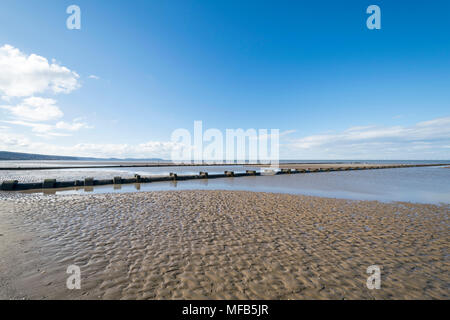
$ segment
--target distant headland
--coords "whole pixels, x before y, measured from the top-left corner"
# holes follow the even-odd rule
[[[86,157],[64,156],[49,155],[26,153],[12,152],[4,151],[0,151],[0,160],[50,160],[70,160],[93,161],[100,161],[98,160],[105,161],[164,161],[160,158],[147,158],[143,159],[127,158],[104,158]]]

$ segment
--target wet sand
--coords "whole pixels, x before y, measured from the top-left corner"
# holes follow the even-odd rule
[[[0,298],[7,299],[373,299],[448,299],[450,291],[450,264],[448,251],[450,237],[448,204],[439,205],[349,200],[280,194],[237,191],[171,191],[118,194],[70,195],[47,196],[0,192]],[[66,285],[66,269],[71,263],[81,267],[81,290],[67,290]],[[368,290],[366,268],[375,264],[381,266],[381,290]]]

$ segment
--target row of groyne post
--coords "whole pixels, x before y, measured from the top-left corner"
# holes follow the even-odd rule
[[[63,181],[58,181],[55,179],[46,179],[42,182],[20,183],[16,180],[8,180],[2,182],[0,189],[4,191],[21,191],[43,189],[54,189],[78,187],[90,187],[106,185],[115,185],[139,183],[146,183],[168,181],[177,181],[201,179],[209,179],[233,177],[258,176],[264,176],[288,174],[295,174],[323,172],[359,170],[380,169],[401,168],[414,167],[441,166],[447,164],[413,164],[411,165],[404,164],[400,165],[381,165],[337,167],[312,168],[300,169],[293,168],[269,169],[265,169],[261,171],[251,170],[246,170],[246,172],[224,171],[224,173],[210,173],[201,171],[199,174],[185,175],[179,175],[176,173],[171,173],[167,176],[143,176],[136,174],[130,178],[123,178],[118,176],[111,179],[95,179],[92,177],[88,177],[83,180]]]

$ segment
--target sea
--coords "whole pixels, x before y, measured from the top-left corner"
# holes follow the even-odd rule
[[[36,191],[47,195],[56,194],[117,193],[128,192],[159,191],[174,190],[234,190],[296,194],[356,200],[376,200],[386,202],[402,201],[419,203],[450,204],[450,167],[437,165],[429,167],[418,167],[371,170],[342,171],[268,176],[172,181],[122,185],[98,186],[91,188],[86,187],[68,189]],[[222,173],[226,170],[241,172],[248,170],[261,170],[261,167],[238,166],[187,166],[171,167],[163,166],[169,162],[160,161],[158,167],[84,168],[45,169],[39,170],[0,170],[0,181],[17,179],[21,182],[40,182],[47,178],[52,178],[62,181],[81,180],[87,177],[93,177],[99,179],[109,179],[116,176],[129,177],[139,174],[143,176],[160,175],[167,175],[171,172],[179,174],[195,174],[202,170],[211,173]],[[123,165],[130,162],[62,161],[0,161],[0,168],[57,167]],[[450,160],[429,161],[383,160],[284,160],[279,163],[310,163],[375,164],[433,164],[450,163]],[[133,166],[140,163],[133,161]]]

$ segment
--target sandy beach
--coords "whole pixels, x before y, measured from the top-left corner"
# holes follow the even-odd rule
[[[0,193],[0,298],[7,299],[448,299],[450,281],[448,248],[449,238],[449,205],[437,205],[348,200],[279,194],[232,191],[172,191],[68,196],[52,196]],[[375,264],[381,267],[381,290],[370,290],[366,288],[367,267]],[[66,289],[67,267],[73,263],[81,268],[81,290]]]

